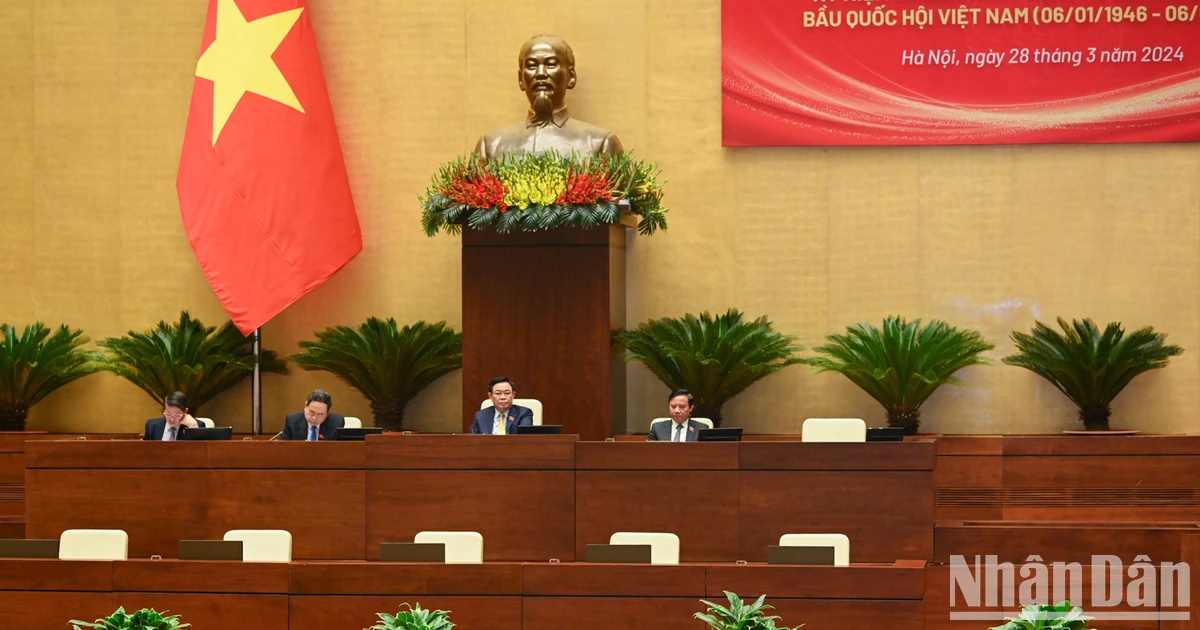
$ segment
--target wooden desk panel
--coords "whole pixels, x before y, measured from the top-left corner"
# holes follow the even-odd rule
[[[349,563],[295,563],[291,565],[290,592],[296,595],[389,595],[397,593],[420,593],[434,595],[521,595],[522,565],[518,563],[457,564],[411,563]]]
[[[0,559],[0,591],[69,591],[80,592],[85,591],[112,592],[112,561],[65,561],[54,559]]]
[[[291,441],[235,441],[215,441],[207,443],[207,467],[213,469],[249,469],[286,470],[305,469],[341,469],[362,470],[366,464],[366,448],[364,442],[328,442],[314,443]]]
[[[1144,435],[1122,436],[1054,436],[1036,435],[1018,436],[1010,435],[991,438],[1001,441],[1003,454],[1007,456],[1051,456],[1106,455],[1129,456],[1134,455],[1157,456],[1186,455],[1200,456],[1200,435]]]
[[[647,532],[672,532],[680,537],[680,559],[684,562],[729,562],[739,558],[738,472],[732,471],[686,470],[682,471],[581,470],[575,473],[575,558],[583,560],[586,544],[606,544],[613,533],[620,531]],[[682,449],[693,445],[675,445]]]
[[[29,441],[26,445],[26,469],[150,469],[167,469],[172,470],[205,468],[207,461],[207,442],[147,442],[140,440],[91,440],[52,441]]]
[[[290,565],[283,563],[251,563],[220,561],[131,560],[122,562],[104,563],[112,566],[111,578],[112,590],[119,592],[136,592],[262,594],[286,595],[289,591]]]
[[[838,599],[923,600],[925,587],[925,561],[901,561],[891,564],[855,564],[845,567],[753,564],[737,565],[706,565],[707,574],[706,593],[708,598],[723,598],[724,591],[734,592],[743,597],[752,599],[766,593],[769,601],[778,598],[801,599]]]
[[[220,540],[226,531],[234,529],[286,529],[293,535],[293,559],[364,559],[366,551],[366,471],[356,470],[208,470],[207,539]],[[335,449],[340,445],[312,445],[308,448]]]
[[[566,564],[544,563],[522,565],[523,593],[527,596],[681,597],[700,598],[705,593],[706,568],[701,565],[662,565],[583,563]]]
[[[367,465],[368,469],[437,470],[453,469],[470,470],[570,470],[574,468],[575,446],[578,435],[532,435],[510,436],[474,435],[418,435],[384,434],[367,438]]]
[[[115,594],[115,605],[125,606],[126,611],[150,608],[173,615],[180,615],[182,621],[197,629],[251,627],[257,630],[289,630],[289,597],[285,595],[267,595],[189,593],[185,592],[126,592]]]
[[[739,449],[736,443],[680,443],[642,442],[581,442],[576,445],[576,470],[737,470],[739,463]]]
[[[129,558],[147,558],[155,554],[165,557],[177,557],[179,539],[203,539],[207,536],[206,520],[207,487],[203,470],[136,470],[42,469],[32,468],[27,471],[29,489],[26,530],[29,538],[58,538],[64,530],[80,528],[113,528],[125,530],[129,535]],[[170,447],[169,443],[147,445]]]
[[[663,630],[684,629],[695,630],[707,626],[692,617],[705,608],[698,602],[704,596],[705,568],[699,565],[652,566],[644,565],[596,564],[555,565],[551,564],[529,564],[524,567],[524,605],[523,626],[525,630],[558,630],[562,628],[617,628],[633,630]]]
[[[522,630],[560,630],[564,628],[593,629],[611,628],[625,630],[701,630],[709,626],[693,617],[694,613],[704,611],[705,607],[695,598],[611,597],[525,597],[523,605]]]
[[[852,628],[870,629],[875,628],[891,630],[922,630],[924,622],[924,603],[920,600],[823,599],[796,599],[776,598],[769,595],[766,602],[776,608],[769,613],[782,617],[777,623],[789,628],[804,624],[803,630],[842,630]],[[976,625],[970,630],[978,630],[987,626]]]
[[[379,622],[377,613],[395,614],[406,603],[412,605],[419,604],[422,608],[446,610],[450,612],[449,618],[455,625],[456,630],[521,630],[522,602],[520,597],[426,595],[422,593],[397,594],[384,596],[292,596],[289,601],[290,630],[360,630]],[[564,626],[555,626],[556,630]]]
[[[861,562],[893,562],[900,558],[933,559],[933,486],[932,471],[893,472],[881,471],[839,471],[833,472],[789,471],[785,472],[740,472],[740,550],[738,558],[753,562],[765,562],[768,545],[777,545],[781,535],[788,533],[844,533],[850,538],[851,559]]]
[[[426,530],[477,531],[484,536],[484,561],[544,561],[555,558],[565,561],[575,560],[575,474],[568,470],[370,470],[366,477],[366,557],[377,560],[381,542],[411,542],[417,532]],[[500,436],[486,436],[498,441]]]
[[[1148,555],[1154,563],[1179,560],[1182,537],[1200,533],[1200,528],[1193,524],[1135,523],[1118,523],[988,522],[939,522],[935,528],[934,562],[949,563],[953,555],[961,555],[969,560],[977,556],[996,555],[999,562],[1023,563],[1030,555],[1039,555],[1043,562],[1075,562],[1091,564],[1092,555],[1115,555],[1128,565],[1139,555]]]
[[[847,443],[762,442],[740,442],[740,470],[787,471],[931,471],[935,468],[936,444],[931,441]]]
[[[10,591],[0,590],[0,628],[26,630],[62,630],[71,628],[67,621],[74,620],[92,622],[101,617],[109,615],[115,609],[113,593],[109,592],[48,592]]]

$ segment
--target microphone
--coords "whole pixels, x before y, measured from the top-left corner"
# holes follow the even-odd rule
[[[267,441],[271,442],[278,441],[280,437],[284,431],[281,430],[280,432],[276,434]]]

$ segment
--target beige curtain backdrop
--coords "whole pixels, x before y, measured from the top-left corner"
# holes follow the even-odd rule
[[[417,200],[437,165],[467,150],[482,132],[522,117],[525,103],[516,85],[516,52],[526,36],[552,31],[574,44],[580,81],[569,102],[575,115],[618,132],[625,146],[659,163],[669,181],[670,230],[650,238],[634,237],[629,260],[628,321],[738,306],[752,316],[765,314],[809,348],[849,323],[898,314],[976,328],[997,345],[994,365],[967,369],[963,389],[942,388],[923,409],[923,430],[952,433],[1052,433],[1074,426],[1073,409],[1058,392],[1024,371],[997,364],[1013,348],[1007,334],[1043,318],[1082,316],[1157,327],[1188,350],[1168,368],[1138,379],[1115,404],[1114,425],[1150,432],[1196,432],[1200,355],[1200,149],[1197,145],[724,149],[720,147],[720,0],[392,0],[309,0],[365,240],[363,253],[334,278],[263,328],[266,347],[286,354],[326,325],[359,323],[369,315],[461,323],[459,238],[422,235]],[[184,237],[173,183],[208,1],[4,0],[0,5],[0,321],[23,325],[34,320],[81,327],[95,340],[177,317],[184,308],[211,325],[225,321]],[[882,409],[841,377],[793,367],[754,386],[726,407],[728,422],[758,433],[795,433],[809,416],[859,416],[881,424]],[[145,395],[118,378],[102,373],[60,390],[34,410],[30,428],[74,432],[134,432],[161,409]],[[326,374],[292,370],[292,376],[265,376],[264,426],[273,432],[316,385],[332,390],[337,412],[371,418],[364,399]],[[461,388],[485,389],[454,374],[435,384],[409,407],[407,424],[426,431],[458,430]],[[645,432],[651,418],[664,415],[667,389],[638,366],[629,375],[629,429]],[[208,404],[203,413],[246,431],[250,414],[248,382]],[[496,270],[500,278],[521,274],[516,265]]]

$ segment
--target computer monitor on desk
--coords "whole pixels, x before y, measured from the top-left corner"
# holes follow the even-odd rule
[[[197,428],[187,427],[180,435],[179,439],[186,441],[227,441],[232,439],[233,431],[233,427],[217,427],[213,428],[195,427]]]
[[[883,428],[868,428],[866,434],[866,442],[892,441],[899,442],[904,440],[904,429],[900,427],[885,427]]]
[[[378,434],[382,434],[383,429],[378,427],[354,428],[341,427],[335,430],[334,441],[364,441],[367,435]]]
[[[700,429],[697,436],[697,442],[737,442],[741,441],[743,428],[738,427],[731,428],[718,428]]]
[[[562,425],[520,425],[516,427],[516,434],[521,435],[557,435],[562,433]]]

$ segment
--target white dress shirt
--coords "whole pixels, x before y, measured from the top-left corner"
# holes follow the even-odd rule
[[[672,418],[671,437],[671,441],[682,442],[687,442],[687,435],[689,428],[688,420],[686,420],[681,424],[675,422]]]
[[[164,426],[163,437],[162,435],[161,441],[174,441],[178,439],[178,435],[180,428],[182,424],[175,426],[175,434],[176,435],[172,436],[172,427],[168,424]]]

